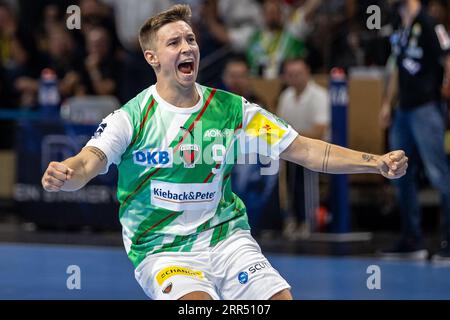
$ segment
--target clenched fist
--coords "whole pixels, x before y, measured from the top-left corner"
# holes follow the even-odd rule
[[[408,159],[405,154],[403,150],[396,150],[398,151],[393,151],[381,156],[377,162],[377,168],[383,176],[389,179],[396,179],[402,177],[406,172],[408,165]]]
[[[73,176],[74,171],[61,162],[50,162],[50,163],[43,176],[41,181],[44,189],[49,192],[56,192],[61,191],[61,189],[67,181],[71,179]]]

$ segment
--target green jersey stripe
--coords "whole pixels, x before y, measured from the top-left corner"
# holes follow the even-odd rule
[[[208,175],[203,182],[203,183],[207,183],[211,177],[212,176],[215,174],[211,171]],[[220,163],[218,163],[217,165],[216,163],[215,169],[218,169],[220,167]]]
[[[210,246],[214,246],[226,237],[229,227],[229,225],[230,221],[225,221],[227,222],[222,223],[218,226],[215,227],[213,233],[210,244]]]
[[[155,168],[152,172],[147,175],[146,177],[138,186],[133,192],[128,195],[122,203],[121,206],[121,208],[125,206],[125,205],[132,196],[136,194],[139,190],[152,176],[158,172],[161,168]]]
[[[130,145],[130,147],[134,144],[141,134],[148,117],[149,113],[153,108],[155,101],[152,97],[150,104],[148,105],[147,106],[147,110],[143,119],[140,124],[139,130],[138,132],[132,141]],[[152,114],[153,115],[154,111]]]
[[[186,136],[191,133],[195,125],[200,119],[208,107],[216,92],[216,89],[212,89],[209,96],[202,109],[195,119],[191,124],[187,130],[174,149],[174,152],[176,152],[181,145]]]
[[[136,243],[139,243],[139,240],[149,232],[153,229],[155,228],[162,223],[173,216],[173,215],[177,214],[177,212],[173,212],[166,217],[160,220],[153,225],[142,233],[139,236],[136,240]]]

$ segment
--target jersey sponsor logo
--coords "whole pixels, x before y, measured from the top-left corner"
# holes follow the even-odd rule
[[[94,134],[93,138],[99,138],[104,131],[107,126],[107,123],[103,122],[102,122],[97,129]]]
[[[286,130],[282,128],[274,122],[279,122],[272,116],[273,122],[269,117],[265,115],[260,112],[258,112],[252,119],[247,126],[245,130],[246,134],[250,136],[261,138],[266,141],[270,146],[278,142],[283,136],[286,132]]]
[[[151,189],[151,204],[155,206],[174,211],[197,210],[211,210],[217,208],[217,203],[220,198],[219,184],[218,182],[206,183],[174,183],[152,180],[150,185]]]
[[[173,161],[173,148],[169,148],[166,150],[155,148],[156,149],[138,150],[133,152],[133,159],[134,163],[142,166],[153,167],[159,168],[172,167]]]
[[[213,128],[214,129],[209,129],[205,131],[204,135],[204,139],[207,138],[215,138],[219,137],[224,138],[232,136],[235,130],[227,128],[223,129],[222,130]]]
[[[160,198],[163,198],[168,200],[183,201],[191,200],[194,201],[206,200],[207,201],[213,199],[214,197],[215,192],[191,192],[173,193],[169,190],[165,191],[163,189],[159,188],[154,188],[153,191],[154,195]]]
[[[191,269],[186,267],[176,266],[169,266],[159,271],[157,275],[156,276],[157,283],[161,286],[166,280],[174,276],[178,275],[191,277],[199,279],[203,279],[205,274],[201,271]]]
[[[185,168],[194,168],[196,163],[199,159],[201,154],[200,151],[200,147],[196,144],[182,144],[180,147],[179,152]]]

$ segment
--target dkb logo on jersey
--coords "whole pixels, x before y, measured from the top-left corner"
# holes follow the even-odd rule
[[[155,167],[157,168],[172,167],[173,161],[173,149],[169,148],[168,150],[156,149],[138,150],[133,152],[133,157],[134,163],[142,166]]]
[[[184,144],[180,146],[180,152],[181,160],[183,161],[185,169],[186,168],[194,168],[195,164],[198,160],[200,155],[200,148],[198,145],[194,144]]]

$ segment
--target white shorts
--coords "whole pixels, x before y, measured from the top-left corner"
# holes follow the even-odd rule
[[[164,300],[176,300],[191,292],[198,291],[206,292],[214,299],[237,300],[267,300],[277,293],[284,289],[290,289],[289,285],[271,265],[262,253],[260,247],[252,237],[249,231],[243,231],[239,230],[213,247],[209,247],[203,251],[189,252],[165,252],[147,256],[138,266],[135,271],[135,277],[145,292],[151,299]]]

